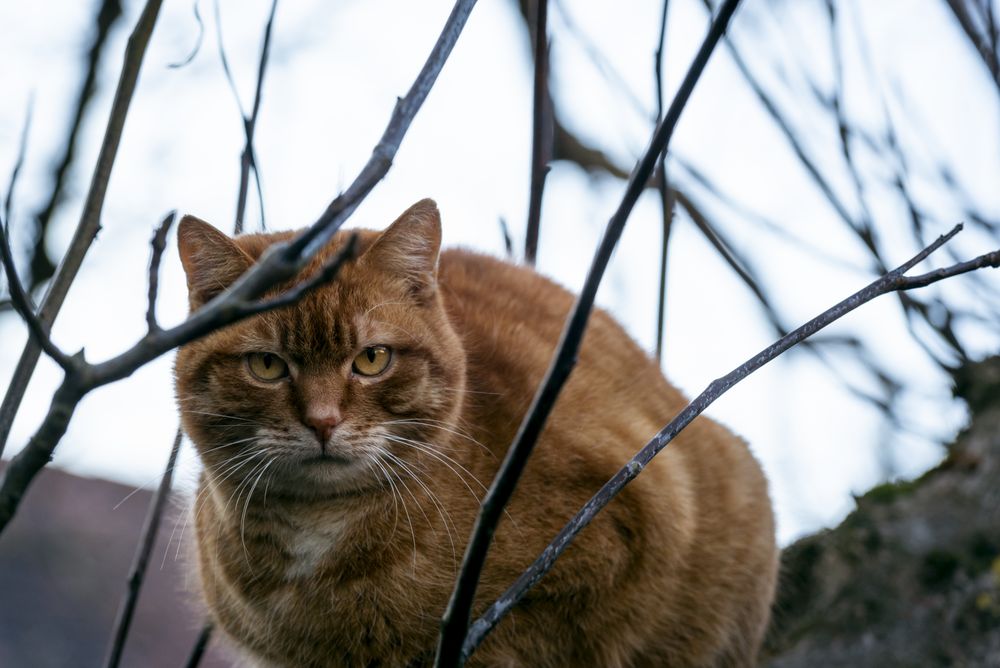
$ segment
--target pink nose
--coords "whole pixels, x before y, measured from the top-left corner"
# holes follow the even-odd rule
[[[329,412],[325,412],[321,414],[311,414],[306,416],[304,421],[316,434],[321,444],[324,445],[328,442],[335,428],[342,420],[339,411],[334,410]]]

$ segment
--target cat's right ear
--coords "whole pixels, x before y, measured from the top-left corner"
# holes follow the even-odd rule
[[[193,216],[187,215],[180,222],[178,228],[178,249],[187,280],[190,308],[195,310],[225,290],[253,264],[253,259],[235,244],[233,240],[208,223]]]

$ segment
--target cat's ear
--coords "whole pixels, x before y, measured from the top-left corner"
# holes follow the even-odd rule
[[[186,274],[191,310],[196,309],[225,290],[253,264],[253,259],[235,244],[233,240],[211,225],[193,216],[188,215],[183,217],[178,226],[178,248],[182,264]]]
[[[419,298],[427,298],[435,293],[437,282],[437,269],[441,238],[440,216],[436,203],[430,199],[423,199],[410,207],[383,232],[361,258],[363,263],[391,274],[403,280],[413,295]]]

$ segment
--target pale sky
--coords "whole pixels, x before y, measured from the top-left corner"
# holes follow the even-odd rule
[[[145,272],[152,229],[168,209],[197,215],[228,231],[232,226],[243,136],[237,108],[220,66],[211,1],[198,3],[206,26],[203,46],[188,66],[169,68],[189,55],[199,32],[190,1],[166,1],[151,42],[106,201],[102,230],[55,326],[54,340],[69,352],[85,346],[89,360],[105,359],[131,346],[144,332]],[[396,97],[408,89],[452,6],[445,0],[300,1],[279,4],[256,144],[262,174],[267,223],[273,230],[304,227],[354,178],[383,130]],[[436,86],[406,137],[390,172],[348,224],[381,229],[412,202],[430,195],[443,211],[444,242],[501,255],[500,216],[520,242],[527,208],[531,121],[530,48],[512,0],[481,0]],[[762,111],[722,48],[714,56],[679,125],[671,149],[714,179],[728,194],[839,261],[827,263],[706,199],[735,246],[757,261],[766,286],[790,326],[800,324],[869,282],[868,260],[806,178],[787,145]],[[843,2],[849,115],[878,125],[878,90],[900,90],[907,101],[891,111],[925,131],[899,130],[916,155],[944,157],[982,212],[1000,217],[998,109],[983,69],[938,0]],[[806,354],[778,360],[745,380],[708,411],[747,439],[770,475],[782,541],[840,519],[880,476],[879,444],[885,433],[876,410],[848,394],[828,370]],[[570,128],[626,165],[632,165],[648,141],[654,104],[652,67],[661,3],[645,0],[600,4],[561,0],[551,8],[553,90]],[[65,130],[96,3],[53,2],[0,4],[0,81],[6,97],[0,108],[0,184],[12,169],[29,99],[34,98],[33,125],[11,225],[15,244],[23,243],[25,226],[47,192],[49,166]],[[682,214],[672,239],[664,370],[690,396],[770,343],[774,337],[749,294]],[[169,355],[124,380],[87,396],[56,453],[55,467],[151,486],[163,468],[176,424]],[[915,475],[935,463],[965,418],[947,383],[909,336],[896,299],[883,296],[831,328],[861,336],[905,383],[906,428],[893,434],[893,462],[899,475]],[[605,223],[622,195],[624,183],[611,178],[592,179],[574,167],[557,163],[547,179],[538,269],[573,289],[580,286]],[[766,82],[794,81],[803,69],[832,77],[820,1],[745,0],[731,30]],[[651,191],[638,202],[598,298],[645,348],[653,350],[661,220],[658,201]],[[74,229],[107,116],[128,32],[138,16],[139,3],[130,1],[112,39],[68,194],[47,242],[57,256]],[[221,0],[225,44],[245,107],[252,99],[258,49],[270,0]],[[678,84],[708,25],[700,1],[672,0],[665,62],[668,92]],[[5,457],[20,449],[41,420],[61,372],[43,359],[15,425]],[[182,320],[186,307],[183,278],[172,240],[160,280],[159,317],[164,325]],[[801,131],[821,165],[837,163],[836,128],[820,125],[796,102]],[[5,388],[27,334],[14,316],[0,317],[0,386]],[[962,212],[928,182],[918,196],[940,221],[939,234],[962,219]],[[608,60],[638,104],[600,74],[569,29],[570,22]],[[874,195],[873,208],[879,228],[903,230],[906,213],[893,199]],[[970,230],[951,245],[963,259],[994,249],[998,241]],[[1000,349],[998,331],[981,327],[962,331],[971,350],[983,354]],[[904,234],[887,231],[884,246],[890,262],[900,264],[917,250]],[[876,64],[876,80],[859,73],[861,48],[849,26],[861,26]],[[959,278],[936,293],[959,304],[972,298]],[[189,484],[196,466],[186,445],[182,484]],[[858,362],[843,361],[841,372],[861,384]],[[246,217],[251,230],[260,218],[253,194]],[[846,194],[852,191],[845,171],[833,183]],[[983,278],[1000,291],[996,272]]]

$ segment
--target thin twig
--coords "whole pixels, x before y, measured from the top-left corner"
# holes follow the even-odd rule
[[[549,168],[548,162],[551,156],[552,135],[551,128],[548,78],[549,60],[549,47],[547,29],[547,14],[548,0],[535,0],[536,8],[534,27],[534,68],[532,149],[529,203],[525,243],[525,262],[533,267],[537,257],[542,199],[545,181]]]
[[[27,283],[28,292],[33,293],[39,286],[52,277],[55,267],[46,250],[46,237],[56,212],[65,201],[70,172],[76,161],[84,135],[84,121],[97,99],[97,82],[103,63],[108,57],[108,47],[114,43],[110,38],[123,12],[121,0],[99,0],[98,7],[93,26],[92,38],[87,50],[83,79],[72,108],[72,116],[64,139],[57,143],[61,152],[53,161],[49,190],[43,204],[35,214],[35,235],[31,257],[29,279]]]
[[[789,122],[774,101],[754,75],[733,40],[727,37],[724,42],[734,62],[760,103],[785,138],[795,155],[819,190],[838,216],[858,237],[874,257],[876,270],[883,274],[886,270],[870,227],[859,225],[810,156]],[[701,0],[706,8],[711,12],[711,0]]]
[[[764,308],[769,320],[777,326],[777,315],[756,279],[750,272],[742,259],[737,257],[729,243],[722,239],[718,232],[701,211],[684,193],[676,193],[675,197],[683,210],[687,212],[689,217],[696,227],[725,262],[752,292]]]
[[[174,69],[178,69],[186,66],[191,63],[200,51],[203,42],[205,30],[204,22],[198,6],[199,0],[194,0],[193,7],[193,14],[198,27],[198,31],[195,43],[193,47],[187,56],[181,60],[173,63],[168,64],[167,68]]]
[[[980,55],[983,62],[989,72],[999,94],[1000,92],[1000,60],[997,53],[978,31],[962,0],[945,0],[956,20],[976,52]]]
[[[715,47],[739,4],[739,0],[726,0],[721,7],[666,114],[656,128],[648,148],[632,172],[621,203],[609,222],[594,258],[582,291],[567,319],[559,345],[544,379],[484,499],[465,553],[453,593],[443,618],[435,665],[440,668],[463,665],[469,654],[462,646],[468,629],[471,608],[484,562],[498,521],[512,493],[561,389],[574,365],[601,278],[630,213],[652,174],[661,153],[666,150],[680,116]]]
[[[511,234],[505,218],[501,216],[498,220],[503,239],[506,257],[513,261],[514,259],[514,253],[513,242]]]
[[[318,220],[302,235],[291,243],[291,250],[311,256],[324,246],[370,191],[386,174],[405,134],[434,84],[441,69],[451,52],[477,0],[457,0],[435,45],[410,89],[403,98],[398,99],[389,122],[373,153],[353,183],[330,203]]]
[[[439,74],[463,28],[476,0],[458,0],[428,58],[406,96],[398,101],[386,129],[371,158],[348,189],[335,198],[316,222],[296,238],[272,245],[253,266],[226,291],[193,314],[183,323],[169,330],[149,332],[133,347],[113,359],[97,365],[84,365],[78,373],[68,374],[55,393],[49,409],[40,426],[23,450],[13,459],[0,480],[0,532],[6,527],[35,475],[49,461],[56,446],[64,434],[78,403],[86,393],[100,386],[128,376],[141,366],[165,352],[226,325],[260,311],[257,299],[275,286],[295,277],[330,240],[375,185],[387,172],[403,138]],[[350,258],[341,251],[322,271],[328,273]],[[279,297],[269,307],[281,306]]]
[[[747,262],[723,236],[698,207],[683,192],[675,191],[675,199],[688,214],[692,222],[756,298],[766,318],[778,337],[786,335],[788,331],[776,309],[764,291]],[[839,365],[826,354],[822,347],[835,343],[850,346],[853,354],[868,357],[868,352],[860,348],[860,341],[854,337],[825,338],[808,339],[800,344],[800,348],[812,353],[849,392],[881,407],[885,402],[862,390],[844,375]],[[883,387],[885,396],[898,396],[897,384],[873,359],[862,359],[864,364]]]
[[[15,190],[19,174],[24,162],[27,150],[27,142],[30,131],[33,113],[34,99],[33,94],[29,99],[26,112],[25,119],[20,138],[17,156],[10,177],[6,194],[4,200],[4,218],[8,223],[12,218],[12,213]]]
[[[668,251],[673,219],[673,199],[666,167],[666,152],[660,154],[656,181],[662,212],[662,241],[661,245],[655,353],[657,360],[662,361],[666,305],[666,291]],[[655,82],[657,101],[657,122],[662,117],[664,109],[664,99],[663,54],[666,34],[669,0],[663,0],[658,41],[654,57]]]
[[[106,668],[116,668],[120,661],[138,598],[140,588],[144,580],[151,552],[155,543],[163,512],[169,493],[182,438],[182,432],[178,427],[163,475],[158,488],[152,497],[137,550],[135,554],[127,584],[127,588],[120,605],[105,663]]]
[[[160,330],[155,313],[158,290],[158,282],[159,268],[166,243],[166,238],[176,215],[176,211],[171,211],[163,219],[155,232],[151,242],[151,257],[148,272],[148,291],[146,319],[148,331]]]
[[[80,219],[72,240],[38,312],[39,319],[47,329],[51,327],[88,250],[100,228],[100,221],[104,200],[128,111],[135,89],[146,48],[158,15],[162,0],[147,0],[145,5],[126,46],[123,66],[102,144]],[[37,363],[41,348],[34,338],[30,338],[25,345],[0,409],[0,455],[3,452],[12,424]]]
[[[251,168],[254,173],[260,207],[261,226],[265,227],[262,189],[253,140],[261,102],[264,77],[269,59],[272,32],[278,0],[272,0],[271,8],[265,28],[259,59],[254,100],[251,112],[247,116],[243,111],[225,58],[221,36],[221,25],[219,29],[219,45],[223,60],[226,75],[237,98],[237,104],[241,111],[241,116],[245,137],[245,145],[241,155],[241,166],[237,205],[234,228],[236,234],[242,233],[244,226],[244,217],[249,186],[249,179]],[[218,3],[216,1],[216,18],[219,23]]]
[[[243,107],[235,81],[229,63],[225,50],[222,29],[221,13],[219,0],[214,0],[214,13],[216,28],[216,36],[220,60],[225,78],[230,88],[238,108],[240,116],[245,119],[247,115]]]
[[[244,307],[247,316],[279,308],[293,304],[302,298],[305,294],[326,283],[332,282],[341,267],[345,262],[354,258],[357,250],[357,234],[351,234],[336,257],[331,261],[327,262],[321,269],[312,276],[294,287],[271,299]]]
[[[9,224],[13,209],[14,197],[19,175],[25,159],[32,117],[33,103],[33,94],[29,99],[24,123],[21,133],[17,155],[11,172],[3,207],[4,211],[0,226],[0,232],[4,233],[3,245],[7,254],[4,260],[5,267],[8,267],[16,274],[12,248],[9,239]],[[30,287],[23,289],[27,296],[22,301],[27,307],[33,317],[36,309],[30,294]],[[0,313],[7,308],[15,308],[15,301],[12,297],[0,302]],[[9,292],[13,293],[14,288],[10,288]]]
[[[0,219],[0,262],[2,262],[7,280],[12,305],[25,323],[30,333],[30,340],[34,340],[46,354],[59,364],[65,370],[71,370],[76,366],[76,362],[62,351],[53,343],[45,326],[36,315],[33,304],[22,283],[17,273],[7,235],[5,222]]]
[[[980,268],[1000,266],[1000,249],[970,261],[911,278],[904,276],[905,272],[920,262],[960,231],[962,226],[958,225],[947,234],[940,237],[910,260],[777,341],[728,374],[714,381],[657,434],[584,505],[535,561],[504,594],[499,597],[471,627],[463,652],[469,656],[508,611],[521,600],[527,591],[543,577],[574,538],[614,497],[623,487],[640,473],[655,455],[712,403],[734,385],[790,348],[851,311],[880,295],[893,291],[915,289],[943,279]]]
[[[209,621],[202,628],[193,647],[190,655],[185,665],[185,668],[197,668],[199,665],[212,635],[214,627]]]
[[[609,59],[604,56],[594,41],[577,23],[562,0],[554,0],[553,4],[558,11],[559,16],[566,29],[560,34],[567,34],[574,38],[583,52],[604,80],[610,85],[615,88],[620,95],[627,99],[638,116],[643,119],[649,118],[651,112],[639,98],[629,85],[625,78]],[[627,178],[627,174],[618,175],[608,171],[619,178]],[[522,14],[527,20],[527,15],[521,2]]]

